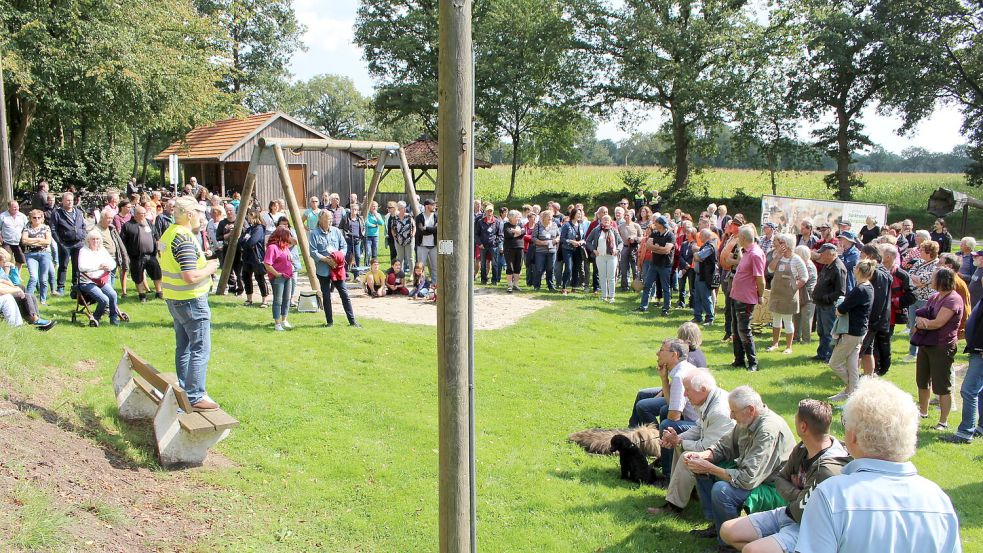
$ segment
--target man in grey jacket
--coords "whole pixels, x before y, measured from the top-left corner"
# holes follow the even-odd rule
[[[759,394],[748,386],[740,386],[729,393],[728,398],[731,416],[736,423],[734,429],[705,451],[686,453],[683,460],[689,470],[697,475],[697,488],[704,515],[712,524],[706,529],[691,532],[702,537],[716,537],[723,523],[737,517],[742,506],[755,488],[775,480],[783,464],[788,458],[796,442],[785,420],[779,415],[770,411],[763,403]],[[731,465],[735,468],[723,468],[724,464]]]
[[[841,473],[843,467],[852,460],[843,444],[828,433],[832,417],[832,407],[828,403],[811,399],[805,399],[799,402],[795,418],[796,431],[802,441],[797,444],[775,481],[776,490],[789,505],[770,510],[754,513],[746,517],[733,519],[724,523],[720,532],[722,539],[738,551],[744,550],[745,546],[754,544],[746,550],[791,553],[795,551],[801,519],[811,494],[819,483]]]
[[[685,452],[702,452],[712,447],[722,437],[732,431],[736,423],[730,417],[730,410],[727,399],[727,391],[717,387],[715,380],[709,370],[704,368],[698,368],[689,370],[683,379],[684,394],[689,401],[699,411],[698,424],[679,434],[672,428],[665,428],[662,437],[662,446],[676,448],[664,506],[648,508],[648,512],[655,515],[680,513],[687,505],[696,482],[694,475],[680,460]]]

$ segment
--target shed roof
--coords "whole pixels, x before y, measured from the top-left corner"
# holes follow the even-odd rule
[[[183,138],[171,144],[153,158],[158,161],[164,161],[172,154],[177,154],[180,160],[223,161],[244,144],[257,135],[276,120],[282,118],[322,138],[328,138],[324,134],[281,112],[267,112],[250,115],[244,118],[235,118],[217,121],[193,129]]]
[[[403,146],[409,169],[436,169],[438,165],[438,141],[422,138]],[[357,162],[356,166],[362,168],[374,168],[378,161],[378,157]],[[386,168],[400,168],[399,160],[391,157],[386,160]],[[475,168],[491,168],[492,164],[483,160],[475,159]]]

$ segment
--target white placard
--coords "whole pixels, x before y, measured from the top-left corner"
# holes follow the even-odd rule
[[[454,242],[451,240],[440,240],[438,244],[438,255],[453,255],[454,251]]]
[[[179,169],[178,156],[175,154],[169,154],[169,165],[170,185],[176,186],[179,182]]]
[[[827,200],[795,198],[766,195],[762,197],[762,225],[766,222],[771,222],[778,226],[777,232],[797,233],[800,222],[808,218],[813,222],[814,227],[824,221],[835,227],[837,220],[842,217],[851,222],[853,231],[858,232],[865,224],[866,217],[873,216],[878,225],[884,225],[889,211],[887,205]]]

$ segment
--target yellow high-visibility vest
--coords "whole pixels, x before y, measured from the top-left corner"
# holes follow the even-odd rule
[[[172,252],[172,243],[178,235],[186,235],[193,240],[198,254],[196,265],[196,269],[201,269],[205,267],[206,263],[205,257],[197,241],[189,230],[180,224],[171,224],[160,239],[162,247],[160,263],[162,276],[162,289],[164,298],[172,300],[190,300],[208,294],[211,289],[211,279],[205,278],[199,282],[188,284],[181,278],[181,267]]]

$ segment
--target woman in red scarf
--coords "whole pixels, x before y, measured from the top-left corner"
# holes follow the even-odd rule
[[[618,255],[622,245],[621,237],[609,215],[603,215],[600,224],[587,236],[587,248],[596,255],[595,261],[597,268],[602,301],[614,304],[615,292],[615,281]]]

